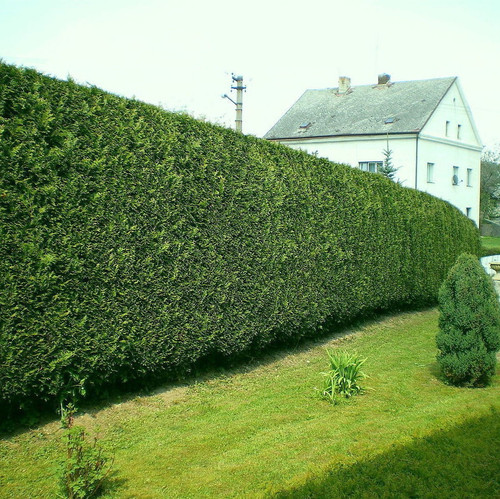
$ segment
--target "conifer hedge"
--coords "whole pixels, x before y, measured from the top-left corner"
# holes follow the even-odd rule
[[[128,380],[183,371],[204,356],[233,356],[251,347],[261,348],[276,340],[294,339],[316,330],[327,321],[342,323],[367,312],[399,306],[434,303],[441,283],[460,252],[478,253],[479,237],[475,225],[452,206],[423,193],[399,186],[379,175],[370,174],[265,141],[89,87],[50,78],[34,71],[0,63],[0,403],[4,407],[23,406],[29,401],[54,401],[79,387],[98,389]]]

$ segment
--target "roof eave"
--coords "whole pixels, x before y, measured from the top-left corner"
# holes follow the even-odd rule
[[[383,137],[394,135],[418,135],[421,131],[421,129],[417,130],[408,131],[388,132],[368,133],[346,134],[335,134],[321,135],[311,136],[289,137],[275,137],[269,138],[263,137],[267,140],[274,141],[298,141],[306,139],[323,139],[327,138],[348,137],[378,136]]]

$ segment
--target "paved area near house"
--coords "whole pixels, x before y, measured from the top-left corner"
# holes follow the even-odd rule
[[[488,274],[492,276],[495,275],[495,271],[491,269],[489,264],[492,262],[500,262],[500,255],[489,255],[491,256],[487,256],[480,258],[480,261],[485,270]]]

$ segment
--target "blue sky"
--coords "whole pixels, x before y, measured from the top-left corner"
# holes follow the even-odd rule
[[[350,76],[354,85],[375,83],[378,73],[388,72],[395,81],[451,76],[459,77],[484,143],[489,146],[500,142],[500,4],[497,0],[352,0],[348,1],[322,0],[253,0],[249,2],[222,0],[0,0],[0,58],[7,62],[34,68],[63,79],[69,75],[79,82],[92,84],[117,94],[136,98],[174,110],[182,110],[227,126],[233,126],[234,106],[220,95],[230,92],[232,72],[243,75],[248,89],[244,96],[244,131],[261,137],[307,88],[335,87],[340,75]]]

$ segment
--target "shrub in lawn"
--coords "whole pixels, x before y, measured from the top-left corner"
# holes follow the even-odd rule
[[[330,369],[326,372],[322,373],[325,377],[323,387],[321,393],[321,397],[333,404],[337,403],[339,397],[344,398],[348,398],[359,393],[363,390],[359,383],[359,381],[367,376],[361,371],[361,367],[366,360],[355,353],[351,353],[344,351],[339,351],[327,350],[330,365]]]
[[[87,441],[84,428],[74,425],[74,415],[75,409],[71,404],[63,410],[62,425],[65,430],[64,439],[66,447],[66,457],[61,467],[61,483],[64,494],[71,499],[85,499],[95,496],[100,490],[104,481],[111,471],[111,465],[108,459],[104,454],[95,437],[92,444]]]
[[[436,339],[439,352],[437,358],[445,378],[454,385],[481,386],[487,384],[491,376],[495,373],[496,353],[500,348],[500,308],[497,295],[494,289],[491,278],[486,274],[476,256],[465,254],[461,254],[451,269],[439,292],[439,331]]]

